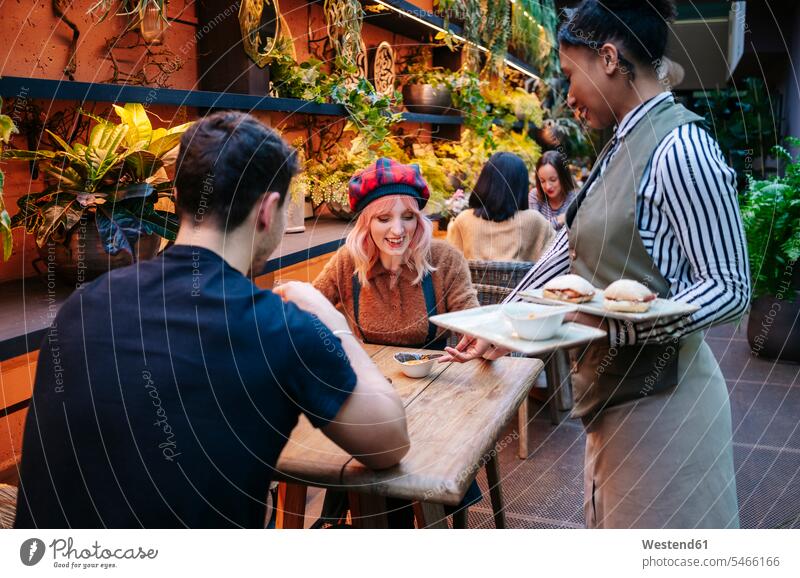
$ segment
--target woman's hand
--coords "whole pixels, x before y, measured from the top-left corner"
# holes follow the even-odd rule
[[[445,354],[438,359],[438,363],[455,362],[466,362],[481,357],[488,360],[494,360],[509,354],[509,350],[497,347],[485,340],[469,336],[463,336],[455,348],[445,347]]]

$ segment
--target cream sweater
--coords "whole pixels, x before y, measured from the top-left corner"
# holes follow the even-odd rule
[[[466,258],[470,260],[509,261],[537,261],[544,250],[554,238],[554,231],[547,219],[537,212],[532,210],[519,211],[511,218],[501,222],[485,220],[475,216],[473,208],[460,213],[448,226],[447,241],[463,252]]]

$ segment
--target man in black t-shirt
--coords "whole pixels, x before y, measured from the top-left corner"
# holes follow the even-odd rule
[[[254,266],[257,273],[280,241],[285,227],[284,211],[290,182],[298,169],[295,153],[276,133],[245,113],[215,113],[192,126],[181,139],[176,178],[177,206],[182,225],[175,245],[156,259],[114,271],[79,289],[65,302],[42,343],[32,401],[25,428],[16,527],[65,528],[264,527],[267,491],[277,459],[301,412],[335,442],[371,468],[388,467],[398,462],[409,448],[402,402],[349,331],[345,318],[308,284],[288,283],[277,293],[259,290],[246,276]]]

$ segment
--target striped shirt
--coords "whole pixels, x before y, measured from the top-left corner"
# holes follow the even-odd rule
[[[645,247],[671,288],[670,299],[699,306],[699,310],[690,316],[637,323],[623,322],[609,319],[609,338],[612,345],[623,346],[640,342],[663,343],[715,325],[738,319],[745,312],[750,300],[749,268],[745,240],[737,198],[735,173],[726,163],[716,142],[704,129],[692,123],[675,128],[659,145],[643,177],[641,190],[637,196],[637,225]],[[517,291],[540,287],[554,277],[568,273],[570,268],[568,230],[565,226],[546,252],[506,300],[518,300]],[[674,96],[665,92],[644,103],[629,113],[615,130],[616,142],[631,131],[656,105]],[[615,144],[601,166],[601,175],[620,146]]]
[[[576,196],[576,192],[572,191],[568,193],[561,206],[557,209],[553,209],[546,198],[543,202],[540,202],[538,196],[538,190],[535,186],[529,194],[529,208],[538,212],[549,220],[554,229],[558,230],[562,228],[563,224],[558,222],[558,217],[565,214],[569,206]]]

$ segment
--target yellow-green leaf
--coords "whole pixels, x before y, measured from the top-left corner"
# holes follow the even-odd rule
[[[6,143],[9,141],[11,135],[17,132],[16,127],[10,117],[6,115],[0,114],[0,141]]]
[[[144,106],[139,103],[129,103],[122,107],[114,104],[114,109],[121,120],[123,125],[127,127],[127,132],[125,136],[126,145],[130,148],[138,149],[147,147],[151,140],[152,136],[152,126]]]

